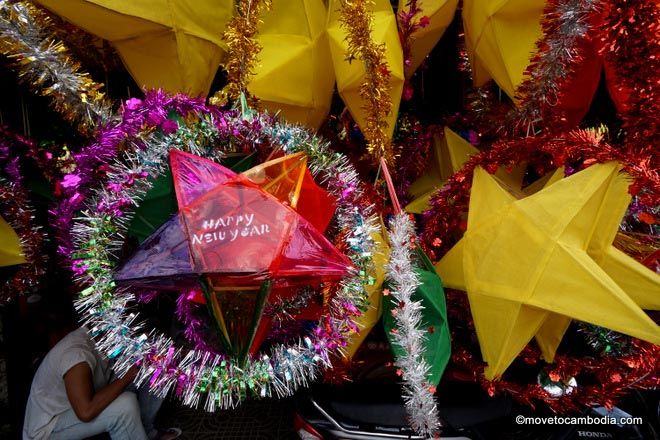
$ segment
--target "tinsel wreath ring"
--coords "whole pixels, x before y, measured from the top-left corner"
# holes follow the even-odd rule
[[[298,387],[307,385],[321,369],[330,367],[331,355],[343,346],[349,333],[357,329],[353,319],[366,302],[365,286],[371,282],[368,275],[374,244],[370,236],[376,223],[369,204],[364,202],[357,174],[344,156],[328,150],[324,142],[301,127],[284,124],[265,114],[251,112],[225,111],[198,103],[197,108],[178,122],[163,118],[157,123],[147,122],[141,132],[124,143],[127,147],[121,154],[101,165],[108,178],[104,184],[89,191],[87,209],[73,221],[72,227],[75,249],[71,256],[73,268],[84,288],[76,304],[99,350],[113,359],[115,371],[122,376],[133,364],[140,367],[135,381],[137,385],[147,384],[153,393],[164,397],[172,388],[185,405],[196,407],[206,395],[204,407],[209,411],[233,407],[248,395],[262,397],[291,395]],[[261,353],[240,366],[231,358],[206,351],[176,347],[169,338],[145,330],[130,307],[134,295],[126,290],[116,288],[112,277],[113,251],[121,247],[129,220],[127,212],[139,202],[151,185],[147,178],[157,176],[163,171],[170,148],[182,149],[212,159],[220,158],[224,144],[224,151],[245,141],[282,149],[285,153],[306,152],[311,172],[320,177],[326,187],[339,201],[335,218],[341,247],[356,267],[340,282],[336,293],[315,329],[296,343],[273,346],[268,354]],[[141,101],[133,99],[125,106],[138,113]],[[162,109],[161,115],[168,115],[168,109]]]

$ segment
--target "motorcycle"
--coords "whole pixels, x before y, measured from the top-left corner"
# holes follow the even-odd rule
[[[593,419],[607,417],[622,420],[633,416],[619,407],[609,410],[602,408],[592,408],[575,417],[591,417],[592,423],[568,424],[519,424],[517,418],[526,417],[530,420],[542,421],[544,417],[553,418],[551,414],[532,413],[528,408],[521,407],[506,396],[490,398],[475,384],[455,383],[439,386],[438,406],[442,425],[439,435],[442,440],[578,440],[597,439],[620,440],[656,440],[660,438],[657,433],[658,413],[659,405],[655,405],[655,413],[641,418],[642,425],[631,425],[620,423],[606,424],[594,423]],[[319,385],[299,397],[294,418],[294,428],[301,440],[404,440],[423,440],[409,426],[397,383],[354,383],[342,386]],[[638,402],[634,405],[638,411],[647,404]],[[657,392],[652,398],[657,399]]]
[[[660,418],[660,391],[634,392],[620,402],[619,406],[609,410],[602,407],[589,408],[573,417],[592,418],[587,420],[578,419],[574,424],[552,423],[548,419],[559,416],[541,408],[534,411],[517,403],[508,395],[489,396],[477,383],[456,380],[456,376],[445,374],[436,394],[441,423],[440,438],[444,440],[582,440],[595,439],[618,440],[660,440],[658,425]],[[400,380],[392,363],[388,345],[382,340],[366,342],[368,352],[352,381],[340,384],[317,384],[297,398],[294,425],[295,432],[303,440],[423,440],[410,427],[401,395]],[[624,421],[633,416],[638,417],[637,424],[625,424]],[[601,423],[604,417],[609,418],[610,424]]]

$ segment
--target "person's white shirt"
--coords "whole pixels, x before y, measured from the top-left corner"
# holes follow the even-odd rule
[[[72,367],[82,362],[86,362],[92,371],[94,387],[98,390],[108,384],[112,373],[107,360],[97,352],[85,326],[71,332],[50,350],[40,365],[33,380],[26,408],[23,430],[23,440],[35,440],[48,439],[57,421],[58,416],[72,408],[65,389],[64,376]]]

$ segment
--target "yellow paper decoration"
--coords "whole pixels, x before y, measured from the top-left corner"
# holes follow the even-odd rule
[[[415,199],[405,207],[405,211],[412,213],[421,213],[431,207],[430,200],[432,196],[449,178],[452,174],[460,169],[470,156],[477,154],[479,150],[450,129],[445,126],[444,136],[434,135],[433,140],[433,150],[429,165],[424,174],[410,186],[409,192]]]
[[[390,249],[385,239],[381,233],[375,233],[371,236],[377,246],[373,257],[373,272],[369,274],[375,278],[374,284],[366,287],[369,303],[369,308],[359,317],[355,321],[361,331],[353,334],[348,337],[347,345],[344,350],[345,358],[351,360],[371,330],[378,322],[382,313],[382,284],[384,280],[385,272],[385,268],[389,259],[389,255]]]
[[[660,275],[640,263],[612,245],[632,197],[628,192],[629,182],[625,174],[618,174],[615,179],[602,205],[592,237],[588,244],[587,252],[608,274],[641,308],[649,310],[660,310]]]
[[[318,129],[328,114],[334,89],[334,73],[325,30],[326,9],[322,0],[283,0],[274,2],[271,10],[263,15],[257,39],[262,48],[258,56],[259,61],[253,76],[248,85],[249,92],[260,100],[260,104],[271,112],[280,111],[284,119],[292,123],[300,123],[314,130]]]
[[[433,153],[428,167],[424,174],[410,186],[409,192],[415,199],[405,207],[405,211],[419,214],[431,208],[430,200],[435,192],[444,185],[451,175],[460,169],[472,155],[477,154],[479,150],[449,128],[444,127],[444,136],[435,135],[433,139]],[[501,168],[497,171],[496,175],[512,187],[519,188],[524,176],[526,165],[522,164],[509,172]]]
[[[594,227],[593,234],[587,248],[587,252],[608,274],[641,308],[649,310],[660,310],[660,299],[658,288],[660,281],[660,276],[656,273],[615,247],[613,243],[617,235],[621,221],[625,214],[632,198],[628,191],[629,184],[627,175],[619,173],[614,178],[603,200],[602,205]],[[552,172],[547,174],[519,192],[507,187],[510,192],[520,198],[533,194],[561,180],[564,175],[564,168],[562,167]]]
[[[463,18],[466,46],[471,65],[475,85],[480,86],[492,78],[505,92],[513,100],[516,88],[522,83],[524,72],[528,65],[532,55],[536,50],[535,43],[542,36],[541,21],[546,0],[465,0],[463,4]]]
[[[628,184],[624,175],[617,174],[603,201],[603,206],[598,217],[594,233],[587,249],[588,253],[610,276],[641,308],[656,310],[660,307],[660,298],[657,291],[660,280],[658,275],[616,248],[611,245],[617,233],[621,219],[624,215],[630,202],[631,197],[627,190]],[[546,361],[552,362],[563,336],[571,322],[570,318],[560,315],[550,315],[546,320],[536,336],[536,340]],[[563,167],[538,180],[524,189],[520,195],[530,195],[562,179],[564,172]]]
[[[544,353],[553,354],[569,321],[575,319],[612,329],[656,344],[660,343],[660,328],[645,314],[636,301],[641,298],[633,291],[626,291],[611,276],[619,276],[623,267],[633,268],[651,279],[649,294],[642,297],[653,298],[656,307],[660,297],[660,281],[657,275],[650,275],[631,259],[607,266],[599,264],[592,256],[611,247],[611,224],[620,222],[621,216],[612,221],[608,208],[619,205],[622,186],[618,163],[608,163],[594,166],[561,180],[530,196],[519,200],[501,186],[495,178],[479,167],[475,170],[468,217],[468,228],[462,240],[435,266],[447,286],[467,291],[483,358],[488,364],[485,374],[488,379],[499,377],[534,335],[541,339]]]
[[[23,254],[19,237],[10,225],[0,216],[0,266],[10,266],[25,263],[26,261]]]
[[[407,79],[413,74],[440,39],[453,20],[458,0],[424,0],[419,2],[419,6],[422,11],[415,17],[418,19],[424,16],[429,17],[429,24],[413,33],[411,37],[411,66],[405,66],[405,75]],[[399,0],[398,10],[407,12],[409,0]]]
[[[162,88],[172,93],[183,92],[193,96],[206,96],[219,65],[225,54],[226,45],[221,40],[225,25],[232,15],[233,5],[231,0],[51,0],[36,0],[41,4],[67,20],[91,33],[109,41],[116,49],[131,74],[139,86],[147,88]]]
[[[361,130],[365,132],[368,115],[365,109],[365,104],[360,95],[360,87],[364,80],[366,71],[363,63],[358,60],[350,61],[346,59],[348,44],[346,40],[346,31],[340,27],[340,17],[341,5],[340,0],[329,0],[327,29],[329,43],[337,84],[338,92]],[[390,79],[390,94],[392,105],[390,113],[386,118],[388,126],[386,135],[391,139],[394,130],[404,83],[403,60],[403,54],[398,34],[396,18],[388,0],[376,0],[367,4],[373,15],[373,31],[370,38],[377,44],[384,44],[386,61],[391,72]]]

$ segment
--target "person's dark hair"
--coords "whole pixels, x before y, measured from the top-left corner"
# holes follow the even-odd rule
[[[58,332],[71,330],[79,326],[79,316],[73,305],[73,297],[66,292],[58,292],[60,293],[49,292],[49,294],[43,294],[40,307],[48,328],[55,332]]]

